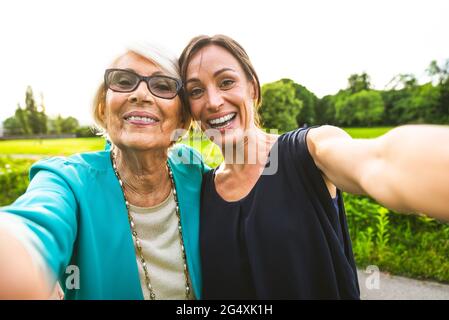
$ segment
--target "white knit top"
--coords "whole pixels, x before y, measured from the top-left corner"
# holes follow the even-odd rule
[[[178,229],[178,218],[175,211],[176,205],[172,192],[162,203],[152,207],[143,208],[130,205],[130,213],[133,217],[138,237],[140,241],[154,293],[157,299],[185,299],[185,278],[183,269],[184,263],[182,256],[180,241],[180,235]],[[142,290],[145,300],[150,299],[150,295],[149,290],[146,285],[145,276],[139,256],[136,251],[136,256]],[[191,291],[190,299],[194,299],[193,289],[191,287]]]

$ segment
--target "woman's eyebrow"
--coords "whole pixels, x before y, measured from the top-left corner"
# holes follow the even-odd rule
[[[215,72],[214,72],[213,76],[215,77],[222,73],[226,71],[231,71],[235,72],[235,70],[231,68],[223,68],[219,70],[218,70]]]
[[[230,68],[223,68],[218,70],[213,73],[213,77],[217,77],[220,74],[227,71],[237,72],[234,69]],[[186,84],[192,82],[197,82],[201,81],[197,78],[191,78],[186,81]]]

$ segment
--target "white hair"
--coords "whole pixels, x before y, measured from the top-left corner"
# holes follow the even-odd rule
[[[178,63],[178,58],[170,51],[166,48],[159,44],[154,43],[142,42],[135,42],[125,47],[126,51],[130,51],[150,60],[159,66],[167,75],[180,79],[180,75]]]

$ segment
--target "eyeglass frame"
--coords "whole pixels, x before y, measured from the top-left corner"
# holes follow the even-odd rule
[[[147,88],[151,94],[159,98],[164,99],[170,100],[175,98],[176,96],[180,96],[179,94],[183,88],[183,84],[181,80],[170,76],[164,75],[143,76],[131,70],[125,69],[115,68],[105,69],[104,79],[104,83],[107,88],[115,92],[125,93],[129,93],[135,91],[138,87],[142,81],[145,81]],[[109,83],[107,80],[109,74],[114,71],[123,71],[131,73],[137,76],[139,80],[135,86],[132,90],[126,90],[124,91],[112,89],[109,85]],[[154,78],[165,78],[173,80],[176,82],[176,93],[173,97],[169,98],[160,96],[156,94],[154,94],[150,88],[149,81]]]

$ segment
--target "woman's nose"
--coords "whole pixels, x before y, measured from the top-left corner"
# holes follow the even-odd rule
[[[150,91],[149,91],[147,83],[145,81],[141,81],[136,89],[129,95],[128,100],[131,103],[150,103],[153,101],[153,97]]]
[[[209,91],[208,89],[208,100],[207,107],[214,110],[215,111],[217,111],[223,106],[224,102],[223,98],[219,90],[214,89],[210,89]]]

